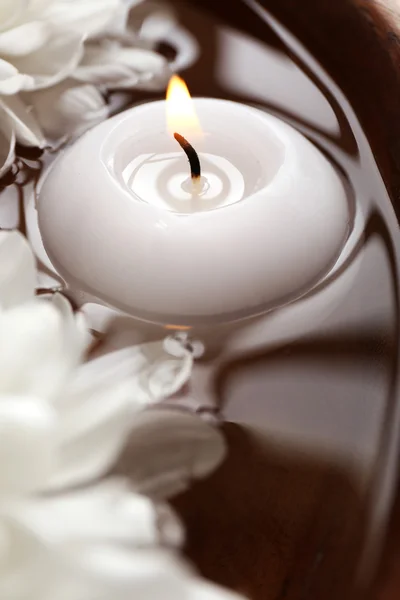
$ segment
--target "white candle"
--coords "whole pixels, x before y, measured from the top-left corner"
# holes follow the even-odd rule
[[[242,104],[217,99],[197,98],[192,101],[203,133],[199,134],[184,120],[175,130],[186,137],[198,152],[202,169],[201,192],[192,189],[188,160],[166,125],[166,103],[162,101],[140,105],[104,122],[86,134],[56,160],[41,187],[38,206],[40,227],[44,245],[55,267],[70,285],[138,318],[164,324],[191,325],[233,320],[262,313],[300,296],[318,282],[333,265],[346,240],[350,225],[348,200],[341,181],[332,166],[305,137],[273,116]]]

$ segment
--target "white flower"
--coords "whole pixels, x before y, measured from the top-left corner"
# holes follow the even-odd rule
[[[196,60],[198,55],[197,41],[179,26],[175,12],[165,3],[146,1],[133,2],[133,3],[119,27],[111,30],[110,35],[98,40],[89,41],[85,46],[83,58],[74,73],[74,77],[78,80],[112,88],[135,88],[143,90],[156,90],[163,89],[174,71],[186,68]],[[176,50],[177,56],[171,63],[155,50],[159,42],[169,42]]]
[[[205,348],[203,343],[199,340],[191,340],[187,332],[180,331],[171,336],[168,336],[164,341],[164,347],[167,352],[174,356],[178,357],[182,356],[188,352],[195,358],[201,357],[204,353]]]
[[[126,482],[114,478],[98,483],[92,482],[112,464],[135,420],[132,416],[136,410],[177,390],[189,377],[193,355],[182,346],[176,356],[169,355],[160,342],[127,349],[79,365],[87,339],[82,316],[73,314],[66,299],[58,295],[53,302],[34,297],[35,273],[33,256],[25,239],[18,233],[0,232],[0,597],[9,600],[127,600],[135,596],[152,600],[237,600],[238,596],[199,579],[174,551],[183,541],[181,525],[170,509],[132,491]],[[173,419],[174,429],[155,411],[157,424],[167,423],[165,430],[136,427],[142,450],[133,460],[142,461],[139,487],[147,478],[150,490],[157,482],[170,487],[175,478],[180,483],[189,461],[192,475],[203,475],[216,465],[223,453],[223,444],[218,433],[201,424],[182,427],[182,423]],[[200,462],[201,442],[207,447],[207,457]],[[143,454],[143,438],[154,445]],[[175,448],[171,448],[172,434],[176,439]],[[159,453],[163,454],[160,473]],[[77,484],[87,486],[68,490]]]
[[[180,26],[178,17],[176,13],[169,4],[155,0],[147,0],[135,4],[128,14],[126,30],[135,38],[140,40],[141,46],[150,49],[154,49],[159,42],[167,42],[176,52],[176,56],[169,65],[172,72],[182,70],[193,64],[198,58],[200,51],[197,41],[187,30]]]
[[[136,489],[147,492],[162,489],[179,489],[189,484],[192,478],[203,477],[215,468],[224,457],[225,447],[221,434],[195,416],[180,414],[169,408],[138,417],[139,411],[175,394],[188,382],[193,366],[194,352],[185,336],[175,338],[165,345],[162,341],[145,343],[115,351],[85,363],[80,362],[88,340],[83,314],[73,315],[68,300],[56,293],[51,301],[34,298],[35,275],[34,260],[28,243],[18,232],[0,232],[0,491],[4,497],[60,489],[91,481],[105,474],[115,462],[129,438],[130,474]],[[167,348],[172,343],[172,354]]]
[[[184,68],[197,58],[198,48],[193,38],[179,26],[175,15],[169,8],[154,2],[115,0],[0,0],[0,178],[7,172],[15,159],[15,143],[44,148],[77,136],[107,117],[108,109],[103,97],[95,85],[110,88],[158,90],[164,88],[173,70]],[[177,57],[171,64],[155,50],[160,40],[170,41],[177,46]]]
[[[129,44],[123,44],[119,41],[106,39],[96,43],[88,44],[81,62],[73,74],[76,79],[98,85],[104,85],[110,88],[163,89],[171,76],[171,72],[167,60],[162,56],[150,50],[134,47]]]
[[[26,107],[31,107],[47,143],[58,143],[72,136],[77,137],[93,126],[107,118],[109,111],[102,95],[93,85],[85,84],[78,84],[70,78],[57,85],[31,93],[22,94]]]
[[[98,35],[113,21],[121,6],[121,0],[1,0],[0,5],[0,177],[7,171],[14,159],[15,143],[43,148],[52,138],[78,134],[107,116],[105,104],[99,93],[93,88],[69,84],[68,88],[56,86],[73,73],[83,56],[85,39]],[[36,100],[34,91],[52,87],[53,92],[49,95],[40,95]],[[22,98],[17,92],[32,92]]]
[[[135,490],[155,498],[163,500],[183,491],[196,479],[204,478],[216,469],[225,457],[226,449],[224,441],[219,431],[214,427],[202,421],[198,416],[178,408],[174,410],[169,406],[163,410],[162,405],[156,409],[140,413],[133,423],[128,445],[117,466],[118,472],[129,477]]]
[[[71,600],[85,598],[92,599],[96,593],[107,591],[105,598],[110,597],[112,589],[126,588],[128,563],[133,571],[129,580],[133,590],[142,583],[140,570],[147,564],[147,577],[151,577],[150,584],[154,584],[160,573],[159,557],[171,563],[177,562],[169,551],[182,543],[182,531],[180,523],[168,507],[155,504],[145,497],[131,492],[126,483],[120,480],[109,480],[95,486],[55,496],[28,496],[7,504],[0,502],[0,597],[9,600],[42,599],[46,598]],[[160,544],[169,549],[161,552],[155,548]],[[107,557],[108,567],[104,562]]]
[[[34,298],[35,272],[33,256],[27,242],[19,233],[0,232],[0,305],[7,309],[0,312],[0,491],[11,496],[22,493],[78,484],[103,475],[116,459],[127,438],[135,412],[176,392],[189,379],[193,357],[188,351],[179,357],[170,356],[164,349],[162,342],[153,342],[115,352],[80,365],[82,354],[88,340],[83,314],[73,315],[67,300],[57,293],[51,301]]]
[[[3,66],[0,72],[0,94],[13,94],[21,90],[32,90],[50,86],[61,81],[67,76],[71,74],[81,58],[85,38],[100,34],[113,19],[120,6],[120,0],[16,0],[12,2],[8,1],[2,3],[0,41],[0,54]]]

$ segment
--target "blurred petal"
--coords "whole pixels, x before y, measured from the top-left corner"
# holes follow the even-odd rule
[[[46,11],[45,18],[54,25],[67,28],[86,36],[90,36],[97,35],[102,32],[113,19],[119,8],[120,4],[120,0],[83,0],[72,2],[69,0],[58,0],[57,2],[53,2]]]
[[[28,55],[13,57],[13,63],[19,72],[32,76],[32,83],[27,83],[24,87],[25,90],[34,90],[54,85],[69,76],[74,70],[80,61],[83,54],[83,36],[78,32],[55,28],[51,28],[47,43]]]
[[[19,25],[0,34],[0,53],[9,57],[22,56],[34,52],[46,44],[50,36],[49,27],[44,23],[40,21],[31,21]]]
[[[52,398],[64,383],[71,370],[75,366],[77,358],[74,354],[68,355],[65,351],[64,326],[62,316],[59,312],[51,303],[41,300],[34,300],[0,314],[0,393],[7,394],[32,395],[44,398]]]
[[[177,22],[176,12],[168,5],[148,0],[141,3],[137,6],[132,7],[129,13],[127,27],[142,39],[153,42],[160,41],[176,26]]]
[[[173,356],[178,357],[182,357],[189,352],[195,359],[200,358],[204,354],[205,348],[204,344],[199,340],[193,339],[185,332],[180,332],[166,337],[163,343],[166,351]]]
[[[201,579],[194,579],[194,578],[187,582],[188,594],[188,600],[244,600],[244,598],[236,593]]]
[[[9,495],[36,490],[41,487],[51,474],[55,463],[56,435],[56,418],[54,412],[48,404],[39,398],[11,396],[0,396],[0,494],[3,500]]]
[[[86,319],[84,315],[80,312],[74,312],[71,304],[67,298],[60,293],[55,293],[51,299],[52,303],[62,315],[63,319],[64,330],[63,334],[64,338],[64,351],[70,356],[75,356],[75,365],[77,365],[91,340],[90,334],[87,328]]]
[[[79,85],[69,80],[47,89],[37,91],[25,95],[27,101],[33,106],[35,114],[43,132],[49,139],[56,140],[66,137],[76,137],[108,117],[108,109],[102,96],[93,85]]]
[[[104,475],[115,462],[125,444],[131,424],[130,390],[128,384],[124,382],[111,388],[96,396],[88,396],[81,407],[61,417],[62,429],[58,457],[58,465],[57,472],[49,484],[53,489],[81,483]]]
[[[8,29],[12,27],[14,23],[18,20],[22,13],[26,8],[27,0],[1,0],[0,5],[0,31]]]
[[[2,576],[0,580],[0,597],[8,600],[108,600],[115,598],[126,600],[133,598],[156,598],[160,600],[188,600],[186,583],[190,570],[170,552],[164,549],[140,547],[136,550],[133,544],[125,543],[126,535],[117,543],[113,543],[112,536],[105,535],[104,539],[99,539],[97,534],[85,536],[85,526],[82,534],[72,526],[72,536],[67,533],[72,520],[70,510],[83,526],[77,503],[75,513],[71,505],[60,511],[51,506],[48,523],[40,505],[32,508],[21,502],[18,510],[13,510],[6,530],[7,546],[6,564],[2,561]],[[120,529],[124,519],[119,520],[118,505],[102,512],[94,506],[93,516],[84,511],[94,530],[96,524],[102,527],[97,518],[102,517],[108,519],[108,525]],[[131,518],[124,521],[132,535],[138,526]],[[52,531],[52,526],[58,515],[62,523]]]
[[[44,147],[46,142],[44,137],[37,122],[27,107],[19,96],[3,96],[0,100],[0,107],[4,113],[4,117],[7,121],[14,132],[18,142],[24,145],[31,146]]]
[[[0,178],[4,176],[11,167],[15,160],[15,135],[10,126],[9,136],[0,130]],[[0,108],[0,120],[2,116]],[[2,124],[7,126],[7,123]]]
[[[176,51],[176,57],[169,65],[172,73],[189,67],[197,60],[200,53],[199,43],[193,35],[183,27],[180,26],[175,11],[170,7],[158,2],[147,1],[130,10],[127,26],[132,33],[150,47],[155,47],[158,42],[168,42]]]
[[[130,390],[130,402],[133,410],[152,404],[177,392],[189,379],[193,363],[192,356],[188,353],[180,357],[171,356],[164,348],[163,341],[157,341],[130,347],[110,353],[95,359],[83,365],[77,373],[68,390],[68,404],[69,408],[74,404],[79,407],[89,390],[92,394],[103,392],[106,388],[124,380],[129,382]]]
[[[24,236],[17,231],[10,232],[0,231],[0,308],[9,308],[33,298],[36,284],[36,275],[35,260],[29,244]]]
[[[153,51],[139,48],[124,47],[116,43],[108,43],[87,45],[82,61],[74,73],[74,77],[80,80],[96,84],[104,84],[110,87],[135,87],[141,89],[162,89],[166,84],[171,74],[168,63],[165,58]]]
[[[118,351],[101,357],[83,365],[78,369],[68,385],[55,401],[61,424],[61,443],[59,457],[59,468],[51,483],[52,487],[62,487],[101,476],[114,464],[125,444],[135,418],[134,413],[149,404],[156,402],[180,389],[190,376],[193,359],[188,354],[178,358],[169,356],[159,341]]]
[[[87,571],[97,575],[105,585],[121,586],[121,592],[124,588],[128,598],[167,600],[188,600],[185,578],[190,574],[190,570],[172,554],[161,549],[141,550],[128,553],[119,547],[99,546],[92,549],[76,548],[76,560],[81,559]]]
[[[68,492],[58,496],[30,500],[22,506],[18,514],[18,520],[33,531],[45,537],[47,542],[56,545],[65,545],[80,539],[86,544],[97,542],[129,543],[139,546],[156,545],[160,540],[157,511],[155,506],[149,498],[131,492],[125,481],[112,479],[82,490]]]
[[[18,73],[17,69],[7,61],[0,59],[0,94],[5,95],[11,95],[15,94],[21,90],[25,85],[29,85],[31,78],[26,75]]]
[[[117,466],[117,471],[129,477],[135,490],[156,498],[167,498],[187,488],[193,479],[205,477],[215,469],[224,459],[226,450],[222,434],[196,416],[173,409],[167,410],[160,407],[153,410],[145,411],[137,415],[132,426],[128,444]]]

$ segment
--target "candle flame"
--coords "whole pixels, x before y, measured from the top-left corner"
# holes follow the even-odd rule
[[[186,83],[179,77],[175,75],[170,78],[167,90],[167,100],[166,104],[167,120],[167,126],[169,131],[172,135],[176,132],[188,137],[191,141],[194,137],[198,137],[201,133],[201,129],[199,121],[195,111],[194,104],[192,100]]]

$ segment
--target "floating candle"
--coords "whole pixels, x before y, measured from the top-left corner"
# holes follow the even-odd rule
[[[350,218],[347,196],[339,176],[329,162],[305,137],[288,125],[269,114],[243,104],[218,99],[197,98],[192,101],[181,86],[177,93],[181,101],[177,109],[170,96],[169,117],[174,116],[173,124],[166,125],[166,101],[141,104],[95,127],[69,148],[54,163],[41,187],[38,204],[39,224],[45,247],[54,265],[70,286],[141,319],[164,324],[191,325],[234,320],[262,313],[298,297],[315,285],[335,263],[348,235]],[[174,132],[188,140],[198,155],[201,166],[201,186],[194,190],[187,158],[174,139]]]

